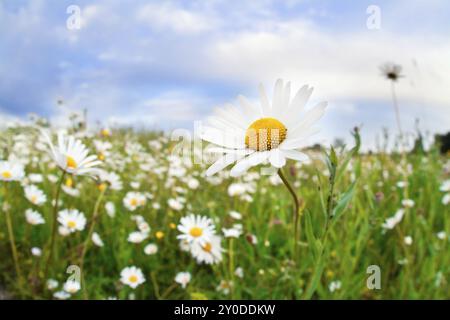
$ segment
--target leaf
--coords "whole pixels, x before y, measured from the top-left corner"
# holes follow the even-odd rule
[[[317,242],[315,237],[314,234],[311,217],[309,211],[307,211],[305,215],[305,231],[307,240],[315,259],[321,254],[321,251],[317,245]]]
[[[333,210],[332,215],[334,220],[336,221],[342,214],[352,198],[353,198],[354,193],[356,184],[356,181],[351,184],[351,185],[348,190],[344,193],[342,195],[339,199],[336,206]]]

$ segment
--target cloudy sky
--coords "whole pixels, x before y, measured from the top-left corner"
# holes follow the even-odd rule
[[[90,121],[162,129],[193,128],[193,121],[205,119],[216,107],[235,101],[239,93],[257,102],[257,85],[261,82],[271,91],[277,78],[289,79],[295,88],[307,83],[315,87],[312,103],[325,100],[329,102],[329,111],[320,123],[323,129],[317,139],[331,143],[335,137],[347,138],[350,128],[361,124],[366,145],[373,145],[382,128],[386,127],[395,133],[395,119],[391,104],[389,83],[381,77],[378,67],[387,60],[403,65],[405,75],[397,86],[403,126],[410,131],[414,130],[415,119],[420,119],[420,127],[431,132],[443,132],[450,129],[450,27],[448,21],[450,2],[444,0],[354,1],[264,0],[234,1],[230,0],[186,1],[102,0],[95,1],[57,0],[0,0],[0,121],[24,118],[30,113],[36,113],[60,123],[66,111],[87,108]],[[380,29],[367,28],[367,7],[377,5],[381,12]],[[67,20],[72,17],[66,8],[76,4],[81,10],[81,29],[67,28]],[[57,99],[64,99],[64,108],[57,105]]]

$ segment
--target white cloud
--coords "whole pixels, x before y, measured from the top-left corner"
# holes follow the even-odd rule
[[[153,4],[148,4],[138,9],[137,17],[138,21],[162,31],[169,30],[179,33],[196,33],[212,29],[215,25],[215,21],[200,13],[183,9],[174,5],[169,2],[163,2],[165,3]]]

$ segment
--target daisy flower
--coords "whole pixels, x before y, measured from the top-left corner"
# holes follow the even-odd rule
[[[31,209],[27,209],[25,212],[26,221],[30,224],[33,225],[45,224],[45,221],[42,215],[38,212]]]
[[[222,259],[222,252],[224,251],[221,245],[221,237],[214,235],[211,238],[211,240],[202,245],[195,243],[192,246],[191,250],[192,256],[196,259],[197,263],[214,264],[219,263]]]
[[[387,218],[385,222],[382,226],[385,229],[393,229],[396,225],[402,221],[403,217],[405,212],[404,209],[399,209],[394,215],[394,216]]]
[[[204,216],[196,215],[191,214],[191,215],[181,218],[180,223],[177,228],[182,234],[178,235],[176,239],[185,240],[189,243],[197,242],[201,245],[205,245],[209,241],[211,241],[211,238],[215,232],[213,223],[210,219]]]
[[[89,151],[86,147],[80,140],[76,139],[72,136],[67,137],[61,133],[58,134],[58,144],[55,146],[48,135],[44,131],[43,134],[50,148],[50,154],[59,167],[66,172],[75,175],[80,175],[97,176],[99,173],[99,169],[95,167],[100,165],[101,161],[97,160],[97,155],[88,155]]]
[[[42,251],[41,249],[37,247],[33,247],[32,249],[31,247],[31,252],[33,256],[40,257],[42,255]]]
[[[123,184],[119,175],[118,175],[114,172],[108,172],[100,169],[99,174],[99,179],[102,183],[106,183],[109,187],[109,189],[113,190],[118,191],[122,190],[123,186]]]
[[[146,201],[146,200],[145,196],[140,193],[130,191],[132,192],[128,192],[123,200],[123,203],[126,208],[130,211],[134,211],[139,207],[145,205]]]
[[[175,282],[181,285],[183,289],[186,288],[187,284],[191,281],[191,274],[188,272],[180,272],[176,275],[175,280]]]
[[[44,192],[34,185],[29,185],[24,188],[25,196],[32,204],[39,206],[45,203],[47,199],[46,194],[45,196]]]
[[[314,89],[304,85],[296,94],[292,100],[290,96],[290,83],[284,84],[282,80],[276,81],[272,103],[267,98],[264,88],[260,84],[260,108],[255,108],[244,96],[239,96],[240,109],[230,106],[225,110],[218,110],[215,117],[210,118],[211,126],[203,128],[202,139],[219,147],[209,148],[209,152],[225,154],[207,169],[206,175],[211,176],[231,164],[237,162],[230,172],[231,176],[238,176],[246,172],[250,167],[258,165],[267,161],[275,168],[280,168],[284,166],[287,159],[302,161],[308,159],[306,155],[297,150],[306,146],[306,139],[318,130],[312,126],[324,113],[327,103],[322,102],[306,112],[304,108]]]
[[[121,278],[120,281],[124,284],[129,286],[134,289],[141,284],[145,282],[145,278],[140,268],[134,267],[136,266],[130,266],[132,267],[127,267],[122,270],[120,276],[121,274]]]
[[[402,68],[400,65],[392,63],[391,61],[380,66],[380,70],[382,74],[383,75],[389,80],[395,82],[400,78],[404,76],[400,73],[402,72]]]
[[[94,244],[95,245],[99,247],[103,247],[104,245],[104,243],[100,236],[97,232],[93,232],[92,237],[92,241]]]
[[[74,294],[80,290],[81,288],[81,286],[79,282],[74,280],[67,280],[64,284],[63,288],[65,292],[72,294]]]
[[[140,243],[144,241],[148,236],[148,235],[149,234],[138,231],[134,231],[136,232],[131,232],[128,237],[128,242],[133,243]]]
[[[83,213],[75,209],[69,210],[65,209],[67,210],[63,210],[58,213],[58,222],[71,233],[84,230],[86,223],[86,219]]]
[[[59,300],[65,300],[69,298],[70,298],[71,295],[68,293],[64,291],[58,291],[53,294],[53,297]]]
[[[14,163],[7,161],[0,161],[0,181],[19,181],[23,178],[25,174],[23,165],[18,163]]]
[[[151,243],[147,245],[146,245],[144,249],[144,253],[147,255],[152,255],[157,253],[158,249],[157,245],[152,243]]]
[[[58,286],[58,281],[54,279],[48,279],[46,285],[47,283],[47,289],[49,290],[53,290],[57,288]]]
[[[222,230],[226,238],[240,238],[238,237],[242,234],[242,230],[239,228],[234,227],[229,229],[223,228]]]

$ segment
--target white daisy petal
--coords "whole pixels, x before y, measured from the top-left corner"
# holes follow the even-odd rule
[[[309,159],[308,155],[305,154],[301,152],[294,150],[281,150],[283,151],[279,151],[284,155],[284,157],[295,160],[300,161],[305,161]]]
[[[274,167],[279,168],[283,167],[286,163],[286,159],[282,152],[278,149],[274,149],[270,151],[270,154],[269,161]]]
[[[291,131],[295,133],[299,129],[306,129],[317,121],[324,115],[327,104],[327,102],[322,102],[318,104],[313,108],[306,113],[304,117]]]
[[[250,167],[258,165],[267,160],[271,152],[267,151],[262,151],[264,152],[256,152],[250,155],[244,159],[238,162],[232,169],[230,173],[231,177],[236,177],[246,172]]]
[[[203,127],[202,129],[201,138],[204,140],[214,144],[228,148],[232,148],[241,149],[245,148],[245,141],[244,137],[236,135],[232,132],[228,132],[222,131],[212,127]]]
[[[261,105],[261,113],[265,116],[270,116],[272,112],[271,111],[271,107],[268,99],[263,85],[261,83],[259,86],[260,99]]]
[[[231,154],[227,154],[219,159],[215,162],[208,168],[206,172],[206,176],[211,176],[220,171],[229,165],[243,158],[246,155],[241,155],[233,154],[229,153]]]

